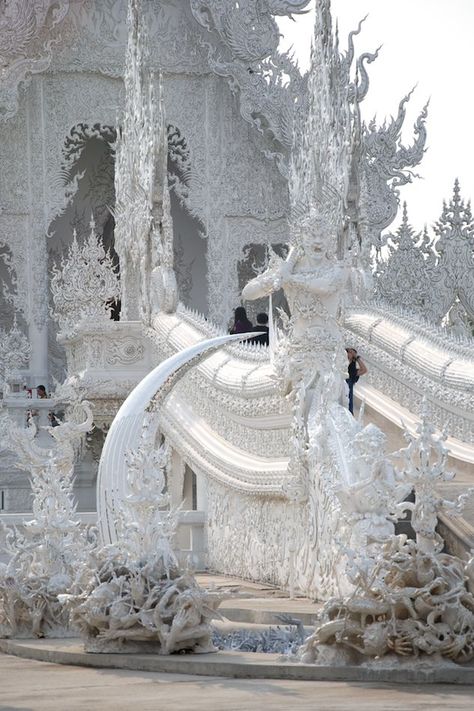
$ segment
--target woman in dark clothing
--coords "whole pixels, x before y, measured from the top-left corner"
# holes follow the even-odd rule
[[[247,316],[246,311],[244,307],[237,307],[234,312],[234,324],[230,331],[231,334],[235,334],[251,332],[253,329],[253,325]]]

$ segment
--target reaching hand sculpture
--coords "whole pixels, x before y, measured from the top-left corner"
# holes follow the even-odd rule
[[[185,650],[200,652],[215,651],[211,639],[212,631],[208,621],[219,614],[215,611],[222,597],[200,588],[192,574],[181,571],[172,548],[177,522],[177,511],[169,508],[166,470],[169,464],[169,453],[166,445],[157,446],[161,436],[153,424],[153,415],[148,414],[138,449],[126,452],[129,492],[116,512],[118,541],[97,551],[98,568],[90,571],[88,583],[79,595],[63,595],[61,600],[71,611],[71,618],[75,626],[81,631],[87,651],[101,652],[112,651],[154,651],[164,654]]]

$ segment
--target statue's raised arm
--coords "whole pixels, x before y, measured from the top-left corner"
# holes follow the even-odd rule
[[[242,300],[253,300],[267,296],[283,287],[285,279],[291,272],[297,257],[297,250],[292,246],[285,260],[279,257],[273,252],[266,270],[250,281],[244,288],[242,292]]]

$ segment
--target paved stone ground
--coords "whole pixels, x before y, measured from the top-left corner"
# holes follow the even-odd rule
[[[454,711],[471,711],[474,705],[472,687],[457,687],[445,685],[421,686],[391,686],[387,684],[373,684],[322,682],[300,682],[281,680],[240,680],[140,672],[92,669],[57,665],[27,660],[0,654],[0,711],[132,711],[161,711],[172,709],[179,711],[250,711],[266,709],[273,711],[290,711],[303,709],[314,711],[436,711],[443,709]]]

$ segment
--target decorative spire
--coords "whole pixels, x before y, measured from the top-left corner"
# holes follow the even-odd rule
[[[115,219],[115,246],[120,259],[122,286],[122,314],[124,319],[142,318],[149,323],[152,308],[151,272],[160,264],[160,256],[164,249],[160,226],[163,216],[163,203],[166,199],[168,147],[161,74],[158,78],[158,92],[155,91],[155,78],[149,67],[149,46],[142,8],[142,0],[129,0],[128,15],[129,30],[124,81],[125,87],[125,108],[122,128],[118,136],[115,180],[116,196]]]
[[[408,221],[407,202],[405,201],[403,202],[402,213],[402,226],[405,228],[409,227],[408,226]]]
[[[456,177],[454,184],[453,195],[449,203],[443,200],[443,208],[441,216],[434,226],[435,233],[440,237],[441,244],[437,244],[437,250],[440,251],[443,247],[443,235],[456,229],[468,228],[462,234],[474,245],[474,224],[472,216],[470,201],[466,205],[462,198],[459,181]]]
[[[455,303],[459,303],[464,310],[467,318],[474,323],[474,223],[470,203],[465,203],[461,196],[461,191],[458,179],[454,183],[453,195],[449,203],[444,202],[441,216],[434,226],[434,231],[437,238],[434,245],[439,257],[436,265],[430,268],[429,275],[432,285],[432,297],[430,303],[430,318],[438,324],[442,321]],[[460,311],[458,305],[455,310]]]
[[[317,4],[308,85],[307,113],[300,117],[296,129],[290,169],[290,198],[293,224],[313,222],[322,219],[325,223],[325,233],[329,232],[334,242],[338,233],[342,233],[343,217],[345,207],[350,169],[351,121],[349,94],[350,78],[348,68],[339,52],[337,42],[333,36],[330,6],[329,0],[323,0]]]
[[[438,514],[460,515],[469,497],[474,493],[474,489],[469,489],[467,493],[461,496],[454,502],[441,498],[438,492],[439,485],[452,480],[455,475],[447,470],[448,449],[443,444],[448,436],[437,434],[435,428],[428,419],[427,399],[423,399],[421,420],[416,429],[416,436],[406,432],[405,436],[409,443],[407,448],[401,450],[394,455],[403,460],[401,479],[415,493],[415,502],[404,501],[397,506],[397,513],[400,518],[406,510],[411,511],[411,524],[416,534],[417,550],[428,553],[436,553],[442,550],[444,542],[437,532]]]
[[[110,252],[105,250],[100,236],[95,233],[95,218],[91,217],[89,235],[84,244],[79,246],[76,230],[73,234],[73,240],[66,257],[61,259],[59,265],[54,265],[51,281],[51,289],[54,305],[52,316],[57,322],[61,331],[66,332],[72,330],[77,323],[86,318],[90,321],[109,320],[113,302],[120,298],[120,284],[115,266]]]
[[[416,233],[409,222],[407,205],[404,201],[402,211],[402,221],[395,234],[388,234],[385,238],[385,246],[388,251],[388,256],[379,256],[377,265],[375,291],[377,297],[393,305],[413,311],[423,311],[429,299],[430,285],[427,270],[427,263],[435,257],[421,235]]]

